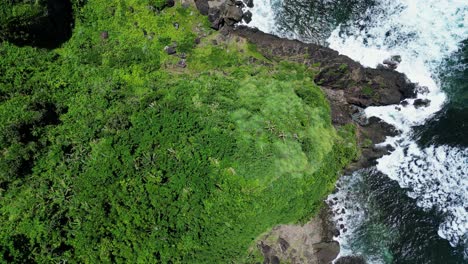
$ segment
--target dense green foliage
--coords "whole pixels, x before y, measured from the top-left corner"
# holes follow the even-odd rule
[[[216,45],[211,42],[218,35],[207,28],[206,20],[193,10],[178,6],[160,11],[148,7],[148,2],[141,0],[90,1],[75,13],[77,20],[72,39],[59,49],[49,51],[26,47],[20,48],[6,42],[0,45],[0,261],[17,263],[53,263],[62,260],[68,263],[215,263],[248,262],[248,249],[258,235],[279,223],[297,222],[311,216],[317,209],[324,196],[330,191],[339,172],[356,154],[353,127],[347,127],[336,132],[331,124],[329,107],[321,91],[312,81],[314,72],[304,66],[265,60],[251,45],[233,39]],[[177,54],[186,53],[188,68],[177,67],[178,57],[164,52],[164,46],[177,42]],[[205,35],[200,45],[195,46],[195,38]],[[101,38],[101,31],[108,31],[108,38]]]

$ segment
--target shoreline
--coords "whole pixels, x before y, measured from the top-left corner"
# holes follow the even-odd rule
[[[194,4],[202,14],[207,15],[212,24],[212,28],[217,29],[225,39],[233,36],[243,38],[256,46],[259,52],[269,59],[285,60],[306,65],[317,70],[314,82],[319,85],[330,103],[332,119],[332,123],[336,128],[348,124],[352,124],[356,127],[358,144],[361,154],[358,160],[348,165],[340,176],[349,175],[355,171],[375,165],[377,159],[391,152],[391,146],[376,146],[384,141],[387,136],[394,136],[400,133],[394,127],[375,117],[367,119],[364,113],[364,109],[370,106],[396,105],[408,98],[412,98],[416,96],[417,85],[410,82],[406,76],[392,69],[383,67],[376,69],[364,67],[359,63],[344,55],[340,55],[337,51],[319,45],[304,43],[300,41],[281,38],[244,25],[236,25],[241,21],[243,16],[242,11],[233,19],[229,17],[237,4],[231,0],[219,1],[197,0]],[[352,263],[366,263],[362,258],[353,256],[336,259],[339,255],[340,245],[334,238],[339,231],[332,221],[332,214],[330,206],[324,201],[323,207],[318,214],[305,224],[290,225],[279,225],[260,237],[257,243],[257,247],[265,259],[264,263],[280,263],[282,259],[295,263]]]

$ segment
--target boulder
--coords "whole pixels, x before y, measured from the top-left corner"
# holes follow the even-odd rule
[[[170,46],[166,46],[164,49],[165,52],[169,55],[177,54],[176,53],[176,49],[174,47]]]
[[[395,56],[391,56],[389,59],[385,59],[383,62],[383,63],[385,66],[383,67],[388,67],[390,69],[394,70],[398,67],[399,63],[401,63],[402,60],[400,55],[393,55]],[[382,65],[378,65],[381,67],[384,66]]]
[[[253,8],[254,6],[253,0],[244,0],[245,5],[250,8]]]
[[[365,259],[361,256],[346,256],[340,258],[333,263],[338,264],[366,264],[366,263]]]
[[[236,6],[239,6],[241,8],[245,7],[244,3],[242,2],[244,1],[238,0],[235,1]]]
[[[243,19],[245,23],[249,24],[252,20],[252,13],[249,11],[245,12],[243,15]]]
[[[241,21],[243,17],[243,12],[241,8],[234,4],[229,3],[226,7],[225,13],[223,17],[225,22],[228,26],[232,26],[237,23]]]
[[[185,59],[181,59],[177,64],[178,67],[182,68],[186,68],[187,66],[186,61]]]
[[[209,8],[208,0],[195,0],[195,3],[196,7],[202,15],[208,16],[209,15],[209,11],[210,7]]]
[[[430,100],[426,99],[416,99],[413,103],[414,107],[417,109],[419,109],[421,107],[428,107],[430,104]]]

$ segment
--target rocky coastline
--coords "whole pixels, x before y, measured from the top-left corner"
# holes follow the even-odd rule
[[[260,53],[269,59],[290,61],[307,65],[317,72],[314,82],[321,87],[330,102],[333,126],[339,127],[348,124],[354,124],[357,129],[357,138],[361,153],[360,158],[348,166],[343,174],[349,174],[354,171],[374,165],[376,160],[386,154],[391,150],[389,146],[376,146],[376,144],[383,142],[387,136],[393,136],[399,133],[394,127],[377,118],[371,118],[367,119],[364,115],[364,108],[371,106],[380,106],[397,104],[408,98],[414,98],[419,87],[415,84],[410,82],[405,75],[396,71],[397,62],[382,57],[383,64],[375,69],[365,67],[353,60],[329,48],[313,44],[309,44],[296,40],[284,39],[238,23],[242,21],[246,23],[250,22],[252,14],[248,11],[244,12],[242,7],[251,6],[255,3],[250,0],[239,1],[229,0],[195,0],[195,5],[202,14],[208,16],[213,29],[219,30],[222,38],[242,38],[255,45]],[[303,225],[281,225],[274,228],[269,232],[260,237],[257,244],[258,249],[264,257],[264,263],[332,263],[365,263],[365,260],[358,256],[343,257],[335,260],[340,250],[339,245],[333,238],[339,231],[330,220],[331,211],[325,203],[318,216]]]

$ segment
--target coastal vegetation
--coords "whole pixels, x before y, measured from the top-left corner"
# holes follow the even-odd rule
[[[328,102],[320,89],[314,82],[315,72],[313,67],[266,58],[251,44],[242,39],[225,37],[210,28],[207,19],[190,6],[167,7],[167,2],[143,0],[89,0],[85,3],[73,1],[74,30],[70,39],[56,49],[44,49],[28,45],[17,46],[4,37],[0,49],[0,263],[243,263],[255,261],[249,251],[257,236],[278,224],[305,221],[317,212],[325,195],[331,191],[339,173],[357,154],[354,126],[349,125],[336,129],[332,126]],[[43,11],[29,0],[0,3],[0,10],[29,8],[18,17],[26,23]],[[0,20],[0,36],[6,36],[8,22]]]

